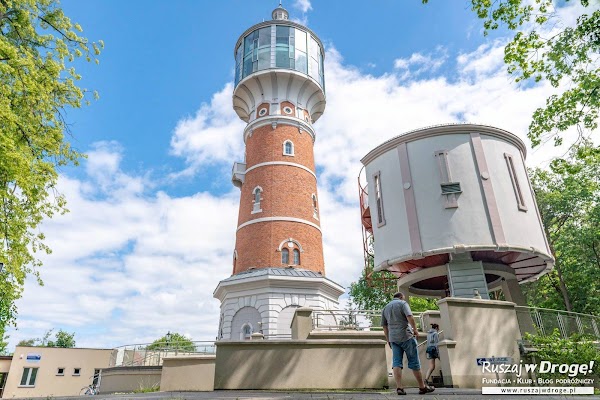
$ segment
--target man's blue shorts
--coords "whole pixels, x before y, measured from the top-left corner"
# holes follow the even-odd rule
[[[408,363],[408,368],[412,370],[420,370],[420,361],[418,355],[417,342],[415,337],[410,339],[403,342],[391,342],[393,357],[392,368],[397,368],[395,367],[403,368],[403,356],[405,352],[407,357]]]

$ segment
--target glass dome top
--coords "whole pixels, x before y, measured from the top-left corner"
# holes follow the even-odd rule
[[[288,69],[308,75],[316,81],[324,91],[325,87],[324,76],[324,56],[323,45],[316,35],[309,29],[300,24],[289,20],[289,13],[280,5],[272,13],[273,20],[257,24],[250,28],[239,38],[235,48],[236,67],[235,72],[235,86],[245,78],[256,72],[271,69]]]

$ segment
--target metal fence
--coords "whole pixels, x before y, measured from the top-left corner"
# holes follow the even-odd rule
[[[131,344],[115,348],[111,356],[110,367],[133,366],[160,366],[163,362],[163,358],[181,355],[211,355],[216,354],[216,347],[213,341],[194,341],[189,344],[183,345],[179,343],[170,344],[166,342],[162,343]]]
[[[344,330],[367,331],[381,331],[381,310],[314,310],[312,314],[313,330],[322,331],[340,331]],[[413,313],[418,329],[422,330],[423,326],[421,317],[421,313]]]
[[[579,334],[591,336],[600,339],[600,316],[550,309],[518,306],[516,308],[522,334],[528,330],[526,324],[530,321],[526,318],[530,318],[539,335],[549,335],[557,328],[563,338],[567,338],[574,334]]]

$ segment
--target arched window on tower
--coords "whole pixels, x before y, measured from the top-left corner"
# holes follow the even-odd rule
[[[253,332],[253,328],[250,323],[246,323],[242,328],[241,337],[242,340],[250,340]]]
[[[262,212],[261,206],[262,194],[262,188],[258,187],[256,187],[253,191],[253,205],[252,214],[260,212]]]
[[[318,214],[318,207],[317,198],[315,194],[312,194],[313,215],[313,219],[314,218],[318,220],[319,219]]]
[[[292,238],[286,238],[278,245],[277,251],[281,252],[281,261],[283,265],[289,266],[293,266],[300,265],[300,253],[303,252],[303,248],[301,244],[296,240]]]
[[[238,251],[234,250],[233,257],[233,273],[235,273],[236,266],[238,255],[237,257],[237,252]]]
[[[294,146],[292,141],[288,140],[286,140],[283,145],[283,155],[290,156],[294,156]]]
[[[282,256],[282,264],[288,265],[289,263],[289,251],[287,248],[283,248],[281,252]]]

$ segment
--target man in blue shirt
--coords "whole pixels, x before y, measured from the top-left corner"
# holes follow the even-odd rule
[[[397,395],[406,395],[402,383],[403,354],[406,353],[408,364],[408,368],[412,370],[415,377],[419,385],[419,394],[424,394],[433,392],[434,388],[425,385],[420,368],[420,362],[418,354],[416,335],[417,335],[417,326],[409,306],[405,300],[403,293],[395,293],[392,301],[385,306],[382,312],[382,325],[388,344],[392,347],[393,357],[392,368],[397,387]]]

